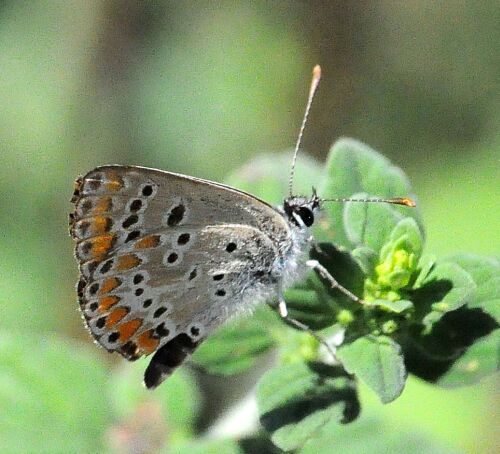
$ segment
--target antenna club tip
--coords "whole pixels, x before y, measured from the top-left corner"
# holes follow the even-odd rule
[[[409,207],[413,207],[412,208],[416,207],[416,202],[410,198],[404,197],[400,198],[396,198],[395,200],[395,203]]]
[[[314,66],[313,71],[313,77],[316,79],[321,77],[321,66],[318,64]]]

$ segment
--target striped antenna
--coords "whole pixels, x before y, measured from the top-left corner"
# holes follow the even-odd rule
[[[409,207],[416,207],[416,203],[412,199],[405,197],[396,197],[394,198],[370,198],[364,199],[342,198],[318,199],[322,202],[351,202],[374,203],[385,203],[401,205]]]
[[[305,112],[295,147],[294,152],[291,169],[289,181],[289,196],[292,197],[293,195],[293,182],[295,170],[296,161],[298,152],[307,120],[314,96],[319,84],[321,76],[321,67],[317,64],[313,69],[313,75],[309,92],[309,94]]]

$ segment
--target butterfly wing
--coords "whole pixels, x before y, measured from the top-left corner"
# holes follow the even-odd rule
[[[250,195],[216,183],[159,170],[126,166],[103,166],[92,171],[77,181],[73,201],[76,207],[70,218],[70,231],[76,242],[75,253],[80,269],[78,288],[80,306],[90,332],[98,343],[109,351],[116,351],[131,360],[156,352],[146,372],[145,379],[147,387],[157,386],[218,326],[232,315],[245,310],[272,288],[273,278],[271,271],[274,262],[282,252],[279,247],[291,233],[284,218],[270,206]]]

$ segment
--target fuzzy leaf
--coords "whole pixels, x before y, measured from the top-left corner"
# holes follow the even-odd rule
[[[416,328],[404,344],[406,361],[409,371],[426,380],[445,386],[459,386],[475,383],[484,377],[498,371],[500,364],[500,334],[498,317],[500,301],[499,263],[497,259],[466,254],[447,257],[448,265],[459,266],[474,280],[476,290],[468,296],[465,305],[456,310],[446,314],[432,326],[432,333],[424,334]]]
[[[423,308],[424,304],[429,311],[423,319],[423,323],[427,330],[431,329],[433,324],[440,320],[445,313],[453,311],[465,304],[474,294],[477,286],[471,276],[458,265],[450,262],[438,262],[427,276],[417,294],[417,300],[414,305]],[[420,300],[420,295],[425,295],[429,298],[425,301]]]
[[[351,255],[358,264],[360,268],[365,276],[369,277],[373,276],[375,267],[378,261],[378,254],[372,249],[368,247],[362,246],[355,249],[351,252]]]
[[[290,317],[300,321],[316,331],[327,327],[335,323],[335,317],[336,313],[335,306],[323,285],[316,276],[312,275],[308,278],[305,284],[299,285],[287,290],[284,295]]]
[[[108,388],[111,401],[115,414],[114,423],[116,427],[124,426],[131,432],[131,427],[136,428],[138,432],[145,429],[150,433],[156,431],[161,432],[167,430],[170,445],[179,441],[192,437],[201,399],[194,379],[187,368],[180,368],[160,387],[153,393],[144,387],[143,382],[144,370],[149,359],[138,360],[133,364],[121,362],[119,368],[109,379]],[[125,446],[121,447],[125,450]]]
[[[319,187],[319,192],[323,198],[336,197],[348,197],[357,193],[366,193],[371,196],[382,197],[412,196],[410,184],[401,169],[392,165],[390,161],[366,145],[353,139],[341,139],[332,146],[326,165],[326,175]],[[343,214],[344,206],[339,203],[324,203],[324,210],[326,215],[319,228],[322,241],[327,240],[345,248],[352,249],[359,246],[350,241],[344,222],[345,218]],[[363,204],[359,204],[362,211],[366,209],[369,214],[364,225],[371,227],[385,221],[378,217],[385,208],[372,210],[372,206],[363,208]],[[398,220],[403,217],[413,217],[420,226],[418,210],[400,206],[390,206],[389,209],[401,215]],[[377,207],[386,206],[382,204],[373,205]]]
[[[106,387],[108,372],[91,350],[72,342],[66,342],[56,337],[34,337],[11,333],[1,332],[0,340],[0,453],[25,452],[103,452],[103,434],[112,419],[109,402],[102,392]]]
[[[283,452],[271,443],[270,439],[262,437],[255,436],[238,440],[230,439],[218,439],[202,438],[195,440],[173,447],[169,446],[165,451],[165,454],[263,454],[279,454]]]
[[[479,308],[486,313],[490,314],[499,324],[500,322],[500,262],[497,258],[489,257],[483,257],[471,254],[461,254],[447,257],[443,260],[457,264],[471,276],[477,287],[473,297],[468,300],[467,305],[470,308]]]
[[[398,223],[405,218],[394,206],[386,204],[365,204],[352,202],[345,204],[343,214],[343,221],[346,234],[351,244],[358,248],[362,246],[368,247],[378,253],[389,239],[390,234]],[[365,198],[369,195],[365,193],[352,195],[356,198]]]
[[[476,383],[483,378],[499,371],[500,367],[500,331],[497,326],[496,330],[489,335],[480,338],[466,350],[464,354],[457,359],[449,370],[440,377],[438,384],[445,387],[453,387],[470,385]]]
[[[270,333],[269,329],[274,317],[269,308],[261,307],[253,315],[237,319],[222,327],[206,340],[197,350],[192,357],[193,362],[213,374],[230,375],[242,372],[253,366],[258,358],[274,346],[274,340]]]
[[[285,292],[285,298],[289,310],[290,316],[306,324],[311,328],[316,330],[325,328],[332,325],[337,321],[336,317],[340,308],[347,306],[355,306],[358,310],[359,306],[337,290],[332,290],[330,284],[325,280],[319,278],[315,272],[311,271],[310,275],[305,283],[300,284]],[[313,248],[310,253],[311,258],[319,261],[337,280],[343,286],[348,289],[356,295],[362,295],[363,285],[363,274],[358,264],[349,253],[339,250],[329,243],[320,243],[317,248]]]
[[[293,154],[292,150],[282,153],[266,153],[258,156],[225,179],[226,184],[247,192],[272,204],[282,204],[284,198],[288,196],[288,187],[289,171],[291,164]],[[303,153],[297,159],[295,176],[294,181],[294,194],[304,195],[308,196],[312,194],[312,186],[316,184],[321,178],[322,172],[320,164],[317,161]]]
[[[420,434],[417,429],[410,432],[405,432],[390,430],[385,421],[376,419],[372,417],[362,417],[347,426],[339,426],[334,423],[327,424],[318,432],[316,437],[307,442],[297,454],[332,454],[336,453],[347,454],[434,454],[458,454],[457,451],[446,448],[427,436]]]
[[[406,217],[399,222],[398,223],[391,232],[389,240],[391,242],[397,242],[403,237],[407,246],[406,250],[413,251],[419,258],[423,248],[424,238],[419,226],[414,219],[410,217]]]
[[[205,439],[198,439],[183,444],[171,447],[170,445],[165,451],[165,454],[245,454],[245,452],[241,449],[236,440],[226,439],[215,440]]]
[[[374,336],[370,335],[359,338],[351,343],[342,345],[337,351],[337,356],[347,371],[355,375],[369,386],[379,397],[384,404],[392,401],[400,395],[404,387],[407,375],[400,346],[390,338],[385,336]]]
[[[408,300],[389,301],[387,300],[375,300],[370,302],[370,306],[375,306],[380,308],[388,312],[392,312],[398,314],[400,314],[406,311],[413,310],[414,306],[412,302]]]
[[[419,262],[417,266],[418,274],[413,284],[413,289],[417,289],[421,287],[425,281],[427,277],[432,270],[435,265],[436,261],[436,257],[433,255],[428,255],[424,254],[424,255],[420,257]]]
[[[294,363],[275,368],[265,374],[258,385],[257,396],[260,418],[261,422],[265,429],[271,433],[272,441],[283,450],[289,450],[298,448],[315,435],[320,428],[331,421],[343,424],[350,422],[358,416],[360,409],[353,380],[340,368],[317,363]]]

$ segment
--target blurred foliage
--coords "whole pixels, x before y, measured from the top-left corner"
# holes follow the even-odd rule
[[[73,179],[96,165],[113,162],[145,165],[219,179],[257,152],[288,149],[294,142],[302,114],[308,74],[314,63],[321,63],[324,75],[306,133],[304,148],[323,160],[332,142],[341,135],[356,137],[379,149],[407,171],[419,197],[422,217],[425,221],[428,248],[440,257],[461,250],[484,255],[498,254],[498,177],[500,65],[497,57],[500,11],[496,1],[466,2],[321,1],[307,2],[183,2],[114,0],[18,2],[7,0],[0,3],[0,126],[0,250],[0,306],[3,353],[0,368],[10,386],[1,385],[9,399],[28,399],[35,382],[25,384],[26,391],[15,397],[14,363],[28,360],[47,344],[41,340],[56,333],[60,343],[46,348],[60,351],[59,370],[76,357],[74,367],[49,395],[64,394],[72,412],[78,410],[80,397],[95,392],[95,418],[107,410],[98,385],[73,384],[75,371],[88,363],[88,373],[100,376],[107,365],[82,328],[74,290],[76,271],[66,225]],[[496,452],[495,382],[443,394],[412,380],[400,400],[377,411],[383,422],[405,434],[417,426],[463,451],[478,453]],[[31,436],[15,420],[19,413],[3,412],[0,427],[3,441],[14,440],[11,453]],[[106,444],[112,422],[108,414],[97,433],[83,424],[81,452],[91,452]],[[41,411],[49,422],[59,415],[50,401]],[[81,359],[79,341],[90,349],[91,360]],[[492,350],[492,346],[475,344],[473,348]],[[36,362],[42,370],[51,362]],[[204,396],[219,401],[225,396]]]

